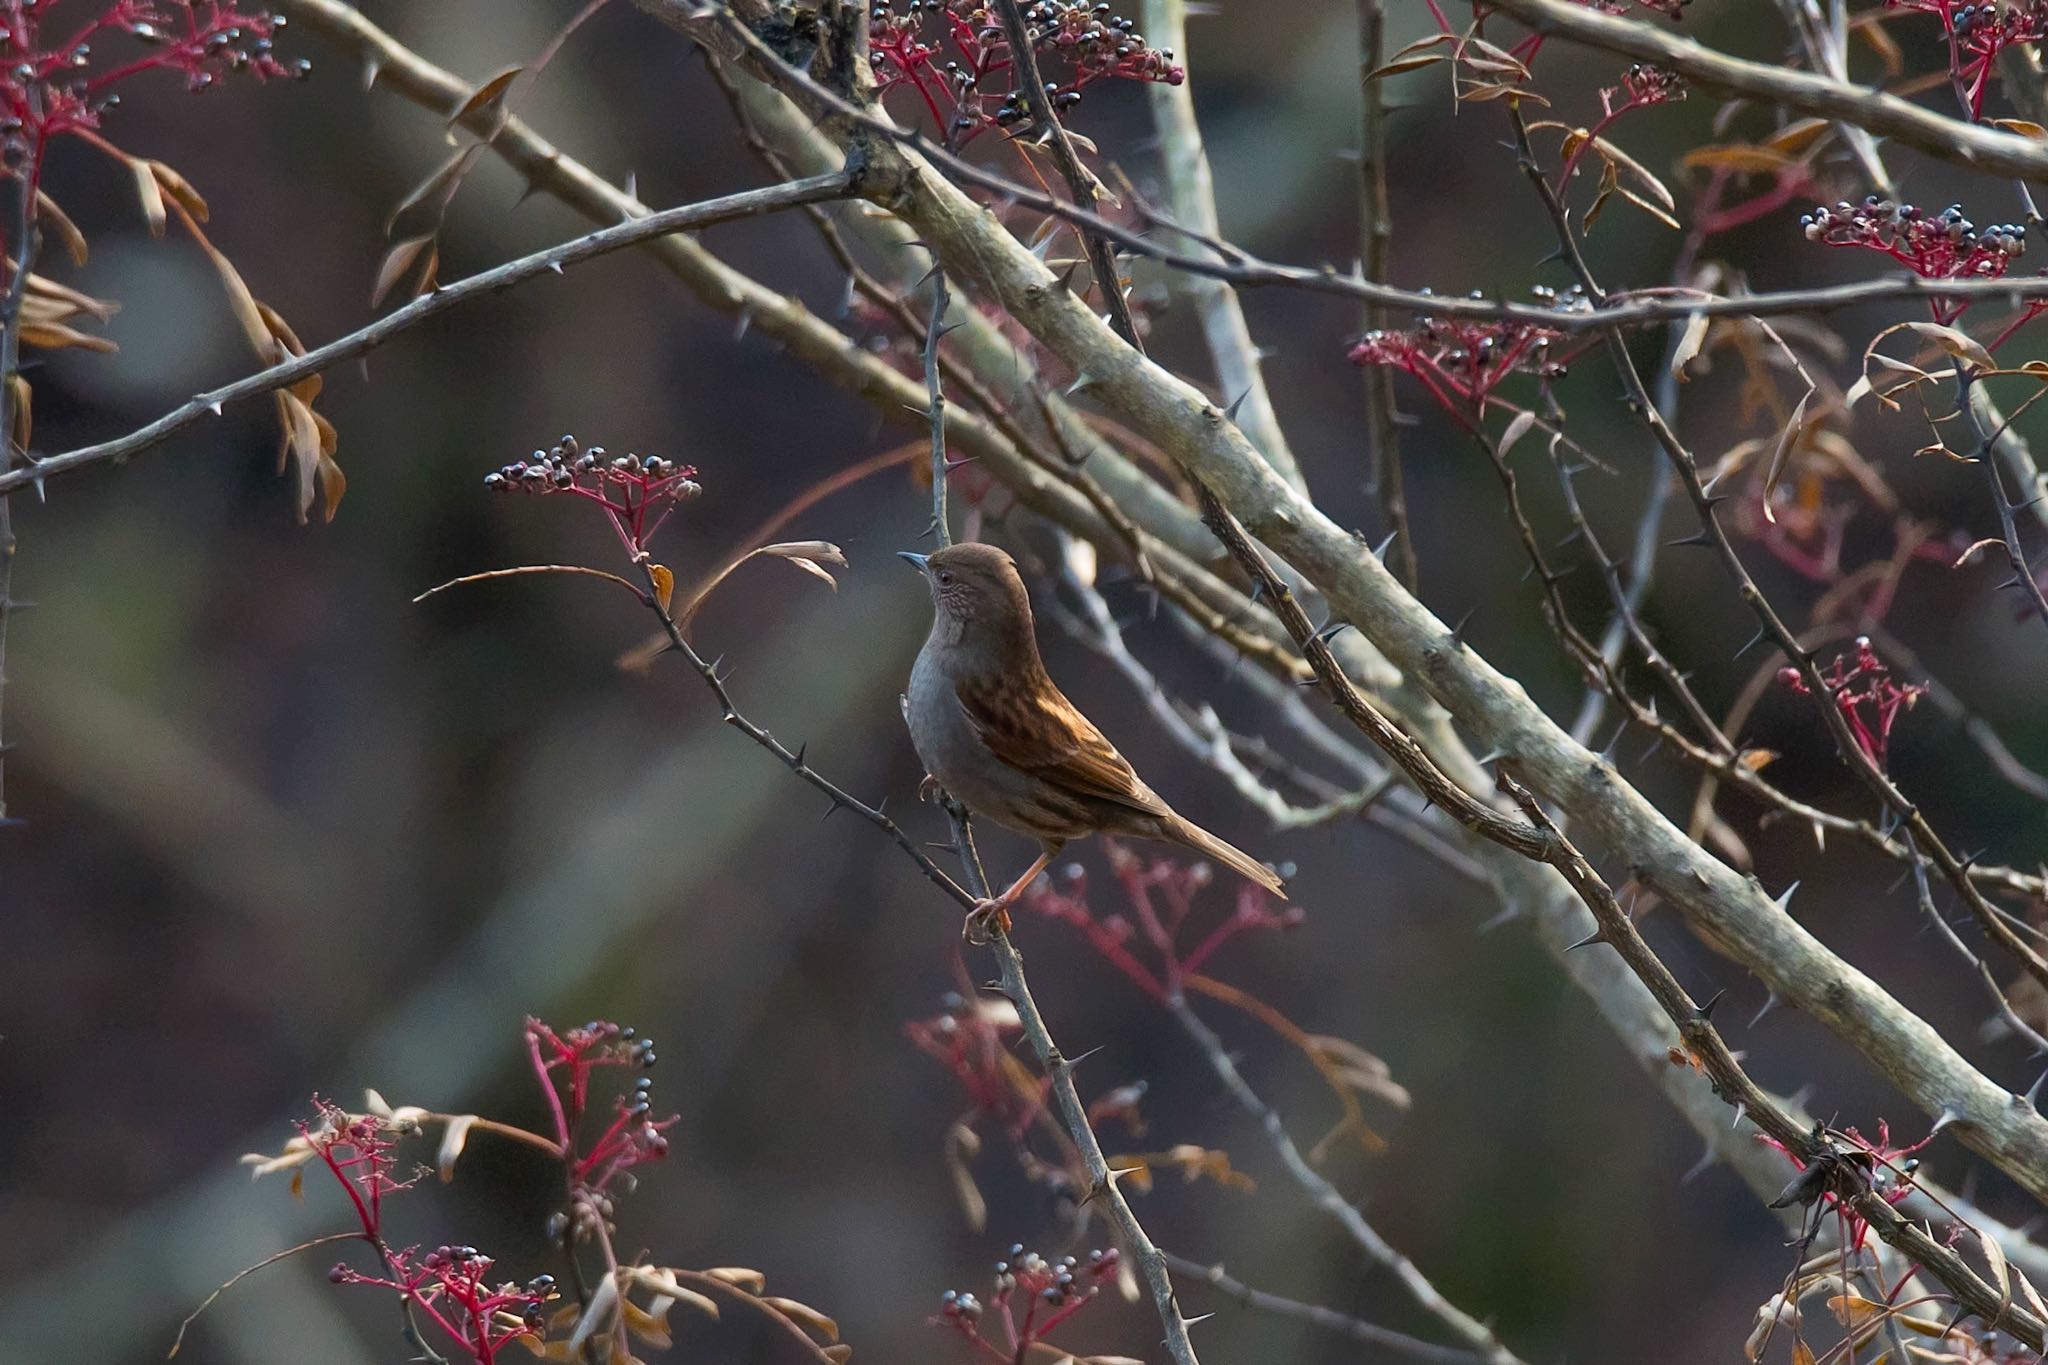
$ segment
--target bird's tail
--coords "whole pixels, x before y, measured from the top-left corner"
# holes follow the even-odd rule
[[[1281,878],[1266,865],[1182,817],[1172,814],[1165,823],[1166,836],[1223,864],[1277,896],[1285,898],[1287,890]]]

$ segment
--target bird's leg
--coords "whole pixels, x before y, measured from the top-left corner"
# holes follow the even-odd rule
[[[996,897],[978,900],[966,918],[962,936],[970,943],[987,943],[991,930],[1006,933],[1012,928],[1008,908],[1059,853],[1061,846],[1056,845],[1046,849],[1012,884]]]

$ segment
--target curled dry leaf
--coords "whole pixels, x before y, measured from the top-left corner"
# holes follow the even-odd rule
[[[829,542],[814,540],[780,543],[763,546],[756,553],[783,558],[796,567],[819,578],[836,592],[837,579],[823,566],[846,567],[848,562],[839,547]]]
[[[802,1302],[782,1297],[764,1297],[761,1301],[800,1326],[829,1342],[838,1343],[840,1336],[839,1326],[831,1317]]]
[[[1449,60],[1452,53],[1430,51],[1437,46],[1456,43],[1456,36],[1447,32],[1437,32],[1408,44],[1395,53],[1385,62],[1364,76],[1363,81],[1368,83]]]
[[[656,600],[662,610],[667,611],[673,596],[674,578],[672,571],[665,566],[657,563],[647,565],[650,579],[653,583]]]
[[[137,195],[145,222],[152,237],[163,238],[168,224],[168,211],[160,181],[147,160],[134,157],[125,157],[124,162],[133,177]]]
[[[1742,173],[1772,173],[1799,164],[1796,157],[1776,146],[1739,143],[1704,146],[1688,152],[1680,158],[1680,164],[1685,167],[1724,170]]]
[[[1498,454],[1504,459],[1510,452],[1513,446],[1534,426],[1536,419],[1535,412],[1525,409],[1516,413],[1504,430],[1497,443]]]
[[[171,198],[196,221],[202,223],[210,221],[210,209],[203,197],[178,171],[161,161],[149,160],[147,164],[163,193]]]
[[[36,193],[37,224],[48,231],[66,250],[76,265],[85,265],[89,256],[86,239],[71,219],[47,193],[39,189]]]
[[[723,1266],[705,1269],[703,1274],[736,1287],[750,1294],[758,1294],[765,1288],[765,1275],[758,1270],[744,1267]]]
[[[370,297],[370,307],[377,308],[404,282],[408,297],[416,297],[433,289],[436,283],[439,263],[437,236],[428,234],[401,239],[392,245],[381,260]]]
[[[478,113],[488,110],[500,114],[511,85],[527,69],[523,66],[514,65],[501,71],[477,87],[451,114],[448,121],[451,126],[458,125]]]
[[[16,454],[25,454],[28,450],[32,428],[32,388],[26,379],[18,373],[8,376],[8,386],[11,403],[12,438]]]
[[[1390,1067],[1383,1059],[1347,1039],[1328,1035],[1310,1035],[1307,1041],[1314,1053],[1329,1067],[1330,1073],[1354,1090],[1381,1100],[1400,1110],[1407,1110],[1412,1104],[1412,1094],[1392,1078]]]
[[[657,1344],[666,1347],[667,1315],[672,1307],[679,1305],[695,1310],[714,1320],[720,1317],[719,1305],[712,1298],[682,1285],[673,1268],[637,1265],[620,1268],[619,1273],[626,1295],[636,1289],[650,1296],[644,1309],[638,1308],[622,1295],[630,1326],[636,1313],[648,1329],[643,1331],[636,1327],[636,1333],[653,1342],[653,1333],[658,1331],[664,1338]]]
[[[102,323],[118,311],[118,303],[94,298],[32,271],[26,280],[20,315],[20,338],[23,343],[43,349],[78,348],[104,353],[116,350],[115,344],[107,338],[81,332],[70,325],[74,320],[86,317]]]
[[[986,1229],[987,1205],[970,1168],[971,1160],[980,1153],[981,1143],[979,1135],[965,1123],[956,1122],[947,1132],[944,1144],[944,1160],[966,1223],[971,1231],[979,1233]]]
[[[452,1181],[456,1166],[465,1148],[469,1134],[477,1120],[477,1116],[473,1114],[451,1115],[446,1125],[441,1143],[437,1153],[436,1166],[439,1177],[444,1183]]]
[[[1256,1182],[1249,1176],[1234,1168],[1227,1152],[1191,1144],[1179,1144],[1162,1152],[1127,1154],[1112,1158],[1109,1164],[1141,1191],[1149,1192],[1152,1187],[1154,1171],[1160,1168],[1177,1169],[1188,1184],[1206,1177],[1221,1186],[1249,1192],[1256,1189]]]

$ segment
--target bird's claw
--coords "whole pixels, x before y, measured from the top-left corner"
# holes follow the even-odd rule
[[[1001,899],[985,899],[979,899],[966,917],[963,926],[963,938],[967,943],[978,946],[987,944],[995,933],[1007,934],[1012,926],[1007,902]]]

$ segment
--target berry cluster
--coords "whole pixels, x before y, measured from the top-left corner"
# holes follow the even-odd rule
[[[1833,208],[1823,205],[1803,216],[1800,223],[1807,239],[1833,245],[1854,245],[1883,252],[1927,278],[1995,278],[2004,275],[2011,261],[2025,251],[2026,227],[2019,224],[1993,224],[1980,231],[1956,203],[1931,216],[1912,204],[1869,195],[1859,206],[1841,200]]]
[[[1003,1361],[1024,1359],[1031,1346],[1079,1311],[1101,1292],[1102,1285],[1115,1277],[1121,1260],[1116,1249],[1090,1250],[1085,1261],[1071,1254],[1052,1261],[1015,1243],[1006,1259],[996,1263],[988,1306],[972,1293],[949,1289],[942,1297],[940,1313],[933,1322],[954,1330]],[[987,1339],[982,1332],[983,1318],[991,1307],[999,1316],[1009,1341],[1007,1351]]]
[[[410,1126],[373,1115],[352,1115],[332,1102],[316,1095],[313,1100],[316,1118],[297,1122],[298,1138],[287,1151],[287,1165],[315,1158],[325,1165],[349,1195],[366,1233],[380,1234],[383,1196],[408,1187],[413,1181],[396,1179],[394,1150],[400,1137],[411,1131]]]
[[[1932,215],[1914,205],[1872,195],[1856,205],[1842,200],[1831,208],[1822,204],[1801,218],[1801,228],[1808,240],[1836,246],[1854,246],[1881,252],[1928,279],[2001,278],[2026,247],[2026,228],[2018,224],[1993,224],[1979,230],[1956,203]],[[1953,322],[1964,306],[1951,301],[1936,306],[1937,321]]]
[[[1889,737],[1900,714],[1914,706],[1926,690],[1924,686],[1898,683],[1892,676],[1889,666],[1877,655],[1868,637],[1857,637],[1850,651],[1838,656],[1820,674],[1830,696],[1847,723],[1859,747],[1881,769],[1887,764]],[[1810,688],[1799,669],[1789,666],[1779,669],[1776,681],[1798,695],[1810,695]]]
[[[10,173],[25,170],[32,184],[39,180],[42,155],[52,137],[98,129],[104,114],[120,101],[112,86],[146,71],[167,70],[183,73],[191,90],[204,90],[229,73],[246,72],[260,80],[306,77],[311,66],[303,60],[285,62],[274,53],[274,36],[287,19],[259,10],[246,11],[215,0],[116,0],[59,43],[45,45],[41,30],[46,14],[58,8],[59,0],[21,0],[0,13],[0,156]],[[94,72],[94,43],[105,37],[128,37],[150,49],[125,63]]]
[[[602,445],[583,449],[575,436],[566,434],[548,450],[536,449],[527,460],[514,461],[485,476],[483,485],[492,491],[546,494],[567,493],[594,502],[603,508],[628,550],[638,557],[678,503],[700,495],[696,469],[661,457],[630,454],[610,456]]]
[[[1551,348],[1564,338],[1556,329],[1517,321],[1486,321],[1424,316],[1408,330],[1374,330],[1353,345],[1348,357],[1359,366],[1390,366],[1416,377],[1446,410],[1462,418],[1482,410],[1496,387],[1513,374],[1526,373],[1547,381],[1563,377],[1567,369]],[[1534,294],[1545,307],[1578,307],[1586,302],[1576,287],[1563,293],[1540,287]],[[1476,290],[1470,297],[1484,297]]]
[[[489,1278],[495,1262],[472,1246],[441,1246],[421,1256],[412,1248],[387,1252],[388,1276],[365,1275],[344,1263],[335,1264],[328,1277],[332,1283],[363,1285],[396,1290],[464,1348],[479,1365],[491,1365],[500,1350],[519,1339],[536,1348],[546,1329],[545,1306],[555,1295],[555,1277],[542,1273],[522,1286],[508,1282],[491,1285]]]
[[[1998,57],[2005,48],[2020,43],[2037,43],[2048,37],[2048,0],[1922,0],[1886,0],[1886,7],[1933,15],[1941,21],[1950,55],[1951,75],[1969,108],[1971,119],[1981,118],[1984,93]]]
[[[1029,119],[1029,102],[1012,74],[1015,70],[1002,22],[989,5],[971,0],[871,0],[870,55],[880,94],[904,87],[915,91],[942,135],[959,146],[991,128],[1013,126]],[[1115,15],[1109,4],[1058,0],[1033,0],[1024,12],[1035,54],[1047,75],[1044,92],[1055,111],[1066,111],[1080,102],[1084,86],[1106,78],[1178,84],[1185,78],[1171,52],[1150,48],[1131,19]]]
[[[1687,92],[1684,80],[1679,74],[1653,64],[1637,63],[1629,66],[1623,74],[1619,89],[1629,106],[1640,107],[1669,103],[1684,99]]]
[[[538,1019],[528,1019],[526,1029],[529,1059],[548,1100],[558,1142],[569,1159],[571,1184],[588,1194],[600,1216],[610,1216],[609,1192],[616,1184],[634,1166],[666,1157],[669,1145],[665,1131],[677,1121],[676,1116],[653,1118],[652,1077],[638,1076],[627,1092],[615,1098],[611,1123],[586,1145],[578,1141],[578,1129],[588,1107],[592,1075],[601,1067],[652,1068],[657,1061],[653,1041],[638,1036],[634,1029],[608,1021],[595,1021],[559,1033]]]

